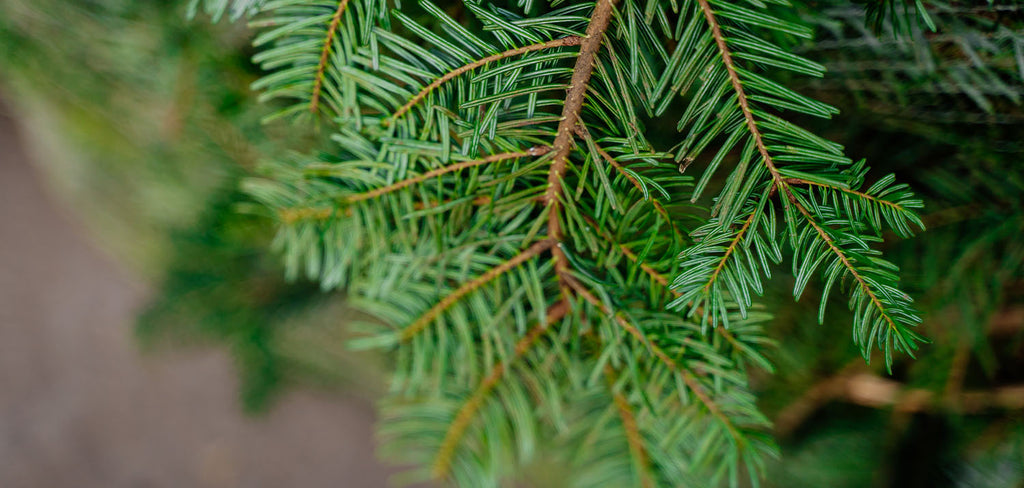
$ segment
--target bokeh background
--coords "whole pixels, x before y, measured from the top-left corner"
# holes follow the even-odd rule
[[[251,62],[251,33],[242,22],[186,17],[187,1],[119,0],[0,0],[0,487],[384,486],[396,469],[374,457],[372,400],[383,384],[379,358],[347,352],[345,323],[355,318],[340,295],[321,294],[313,283],[287,282],[272,248],[273,226],[254,213],[237,186],[264,161],[328,143],[316,124],[260,121],[272,109],[259,103],[248,86],[261,75]],[[763,409],[774,419],[784,455],[771,469],[769,487],[1024,487],[1024,161],[1024,32],[1020,10],[1013,2],[993,18],[971,4],[940,17],[942,35],[914,34],[901,41],[865,30],[862,9],[852,2],[796,3],[821,35],[802,51],[832,69],[824,80],[793,80],[794,87],[841,107],[843,115],[816,130],[846,144],[851,158],[867,157],[878,174],[895,173],[925,197],[927,231],[905,242],[888,235],[884,251],[903,269],[906,286],[925,314],[924,333],[933,340],[916,360],[900,360],[890,376],[881,364],[866,364],[846,339],[845,304],[831,303],[829,320],[818,326],[815,301],[792,302],[792,282],[778,275],[764,300],[776,317],[769,328],[780,344],[769,354],[777,370],[754,378]],[[555,486],[534,475],[527,486]]]

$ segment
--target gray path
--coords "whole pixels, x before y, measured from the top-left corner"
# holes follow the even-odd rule
[[[132,317],[144,301],[145,287],[119,269],[114,261],[91,248],[67,213],[61,211],[45,193],[18,142],[16,128],[0,104],[0,487],[372,487],[385,486],[386,472],[373,458],[370,407],[365,402],[291,392],[267,415],[255,419],[243,417],[236,401],[236,381],[228,358],[214,351],[141,357],[131,339]]]

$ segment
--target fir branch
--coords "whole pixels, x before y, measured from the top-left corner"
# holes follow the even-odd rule
[[[808,224],[812,226],[817,233],[835,255],[843,264],[862,290],[866,293],[875,307],[891,329],[895,329],[896,325],[892,318],[886,314],[886,310],[863,277],[859,273],[846,254],[836,246],[835,241],[823,227],[817,223],[809,211],[787,192],[791,202],[798,211],[804,215]]]
[[[766,146],[763,137],[752,112],[748,98],[738,73],[730,50],[723,35],[721,27],[708,0],[696,0],[708,24],[730,82],[737,98],[738,103],[747,127],[755,142],[757,149],[776,184],[781,181],[782,177],[779,173]]]
[[[784,178],[785,183],[792,185],[800,185],[815,186],[845,193],[864,199],[876,204],[884,205],[901,212],[909,210],[898,203],[874,196],[867,193],[851,189],[846,187],[842,187],[821,182],[816,182],[795,178]]]
[[[879,318],[874,318],[870,310],[864,311],[856,309],[855,324],[858,324],[859,336],[866,346],[865,351],[870,347],[870,343],[879,337],[879,347],[884,347],[887,368],[891,371],[893,350],[905,352],[913,358],[916,347],[915,340],[922,340],[918,336],[900,326],[889,311],[890,307],[897,307],[896,310],[906,309],[909,305],[902,303],[883,304],[872,286],[843,250],[837,244],[835,240],[824,227],[817,223],[811,214],[795,197],[791,197],[790,202],[805,218],[807,222],[852,277],[860,290],[869,299],[869,308],[874,308]],[[888,333],[883,335],[874,330],[868,331],[865,325],[869,322],[881,321],[888,329]],[[823,303],[819,317],[825,309]],[[830,280],[827,286],[832,286]],[[864,342],[864,336],[869,338]]]
[[[581,478],[653,485],[689,483],[691,476],[738,485],[737,472],[749,471],[755,480],[775,447],[761,435],[767,424],[747,390],[746,363],[772,368],[761,354],[763,313],[749,312],[771,263],[782,261],[772,197],[798,201],[821,228],[859,245],[863,226],[907,228],[914,200],[904,188],[889,181],[861,192],[864,168],[842,157],[841,148],[770,113],[789,110],[828,117],[834,110],[747,69],[754,65],[817,75],[821,67],[751,34],[754,27],[805,36],[803,28],[725,0],[699,0],[676,9],[661,0],[641,5],[625,0],[493,11],[487,3],[462,3],[478,25],[450,17],[447,9],[424,0],[417,9],[384,13],[378,0],[367,0],[327,19],[323,8],[295,8],[297,14],[259,39],[276,45],[264,58],[277,70],[262,83],[281,96],[324,80],[310,103],[330,104],[338,125],[331,163],[299,163],[299,170],[283,169],[275,182],[250,183],[250,192],[275,209],[283,225],[279,240],[290,270],[301,268],[328,288],[342,287],[385,323],[367,327],[354,346],[384,348],[395,354],[395,400],[404,404],[387,417],[388,446],[407,446],[404,458],[424,468],[427,476],[471,486],[495,484],[517,462],[528,462],[535,434],[568,442],[605,443],[594,449],[636,459],[634,469],[610,460],[583,467]],[[665,113],[677,95],[687,102],[678,127],[685,137],[671,152],[658,151],[646,139],[641,109],[653,118]],[[800,288],[829,248],[808,244],[806,216],[787,210],[784,221],[790,231]],[[689,209],[735,147],[741,155],[711,210],[711,221],[693,230],[686,225],[702,220]],[[568,432],[617,416],[624,430],[559,438],[566,411],[578,416]],[[708,169],[696,183],[663,159],[694,160],[708,147],[718,147]],[[554,307],[560,307],[560,341],[537,344]],[[864,260],[845,240],[834,245],[858,268],[875,264]],[[608,392],[593,384],[609,366],[616,379]],[[884,306],[893,290],[888,277],[873,291]],[[866,284],[887,274],[873,268],[855,269]],[[672,282],[664,274],[681,254],[684,271]],[[318,37],[315,66],[310,32],[321,32],[320,22],[331,30]],[[910,310],[899,301],[896,318],[908,323]],[[305,32],[305,12],[315,16],[317,27]],[[517,447],[493,444],[496,438],[516,438]],[[691,314],[661,313],[667,303]],[[898,210],[859,193],[894,202]]]
[[[278,217],[284,224],[293,224],[300,221],[322,221],[338,215],[342,215],[346,217],[352,217],[354,213],[351,208],[345,208],[340,214],[337,208],[329,207],[322,207],[318,208],[310,207],[298,207],[296,208],[286,208],[278,211]],[[422,202],[416,202],[413,206],[413,210],[423,210],[429,208],[434,208],[452,203],[451,198],[429,205]],[[477,206],[487,205],[492,201],[490,197],[485,196],[481,196],[473,199],[470,204]]]
[[[714,417],[718,419],[727,430],[737,444],[742,444],[742,436],[730,420],[722,411],[717,404],[704,390],[695,377],[693,372],[683,368],[660,347],[647,339],[637,327],[630,323],[629,319],[621,311],[615,312],[598,299],[577,280],[568,280],[570,286],[575,292],[614,320],[621,328],[649,350],[670,371],[679,376],[690,390]]]
[[[729,244],[724,253],[715,267],[705,285],[703,291],[707,295],[716,282],[718,277],[724,268],[730,256],[736,251],[737,247],[750,227],[752,223],[758,214],[755,212],[750,214]]]
[[[613,157],[595,141],[593,141],[584,124],[579,126],[587,139],[591,140],[597,153],[617,171],[630,182],[633,187],[646,195],[654,208],[669,226],[676,235],[684,242],[688,240],[686,236],[681,233],[673,218],[669,214],[660,201],[652,195],[648,195],[644,187],[633,175],[628,172],[624,166]]]
[[[678,299],[683,295],[670,287],[669,279],[666,275],[659,272],[650,265],[644,262],[636,253],[623,243],[617,241],[602,231],[594,220],[588,220],[593,230],[598,233],[604,239],[610,242],[615,242],[619,251],[642,270],[648,277],[666,289],[671,296]],[[750,348],[743,346],[731,332],[725,328],[715,326],[714,331],[721,336],[738,352],[750,352]],[[768,371],[772,370],[770,363],[760,355],[755,354],[750,359],[764,367]],[[697,306],[695,311],[698,316],[704,317],[705,313],[702,307]],[[687,303],[687,306],[692,306],[692,303]]]

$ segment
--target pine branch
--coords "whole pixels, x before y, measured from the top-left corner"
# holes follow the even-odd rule
[[[595,141],[591,137],[585,126],[586,125],[579,126],[583,132],[586,139],[591,142],[597,153],[617,171],[630,182],[633,187],[642,192],[666,223],[679,238],[684,242],[688,240],[680,231],[672,218],[659,200],[648,193],[644,185],[619,162]]]
[[[721,27],[708,0],[696,0],[708,24],[734,92],[745,122],[764,163],[776,184],[780,182],[782,178],[775,166],[753,114],[746,92],[741,81],[732,57],[732,53],[728,46],[722,33]]]
[[[501,153],[474,160],[456,163],[421,174],[386,186],[362,193],[349,196],[344,199],[345,203],[354,203],[371,199],[409,187],[435,177],[465,169],[497,162],[501,162],[529,156],[542,156],[551,151],[551,147],[541,146],[535,146],[525,151]]]
[[[742,437],[730,420],[706,393],[696,379],[691,371],[683,369],[663,350],[659,346],[648,340],[640,330],[629,322],[628,318],[621,312],[614,312],[605,304],[599,300],[588,290],[576,280],[569,280],[569,285],[575,292],[600,310],[606,315],[611,316],[615,322],[621,326],[623,330],[636,339],[639,343],[644,344],[657,359],[672,372],[680,376],[686,385],[713,416],[717,418],[728,431],[737,443],[742,443]]]
[[[809,181],[840,194],[810,195],[813,206],[801,206],[801,212],[786,212],[784,217],[792,243],[796,242],[796,231],[802,220],[827,235],[815,219],[847,214],[855,234],[858,221],[867,221],[878,231],[883,219],[904,236],[911,235],[910,222],[921,225],[920,219],[907,209],[921,205],[906,192],[897,195],[908,205],[886,203],[870,194],[892,183],[890,178],[864,193],[856,189],[866,170],[861,162],[852,166],[835,147],[755,107],[753,103],[828,117],[832,110],[737,66],[730,42],[746,49],[759,51],[758,59],[764,62],[772,61],[762,55],[769,53],[778,59],[770,64],[796,69],[803,61],[763,42],[731,40],[723,33],[718,14],[737,22],[753,22],[785,32],[800,33],[797,29],[774,19],[752,19],[748,12],[732,7],[720,8],[717,16],[708,0],[699,0],[698,5],[722,61],[724,76],[728,81],[746,132],[733,131],[697,187],[699,192],[723,159],[727,148],[746,138],[746,148],[715,206],[713,223],[695,233],[705,240],[684,253],[683,271],[673,285],[682,294],[672,305],[693,313],[705,304],[703,315],[713,325],[728,318],[726,303],[731,299],[739,303],[741,314],[751,303],[751,291],[761,294],[762,285],[758,266],[767,275],[770,261],[779,262],[781,257],[772,232],[747,239],[758,221],[765,220],[773,226],[774,215],[764,215],[773,208],[767,200],[779,193],[785,206],[802,198],[795,193],[789,181]],[[912,351],[919,337],[908,330],[919,322],[908,301],[893,301],[893,313],[881,300],[871,299],[873,291],[867,294],[869,304],[892,329],[899,343],[895,350]],[[826,256],[795,250],[794,270],[814,269]],[[685,116],[681,123],[694,119],[695,130],[708,130],[705,141],[725,128],[723,124],[709,125],[704,119]],[[826,247],[855,279],[860,273],[837,246]],[[823,320],[824,305],[834,274],[829,274],[819,320]],[[795,294],[798,298],[809,275],[801,273]],[[893,347],[885,346],[886,364],[891,364]],[[866,356],[873,338],[860,341]],[[754,150],[761,168],[750,166]],[[770,139],[791,142],[784,146],[766,142]],[[861,294],[868,288],[866,282],[859,279]],[[857,318],[875,315],[857,310]],[[738,221],[743,223],[738,231],[729,230]],[[885,273],[878,273],[879,278],[892,281]],[[854,323],[863,336],[864,327]],[[836,165],[849,167],[837,172]],[[852,203],[850,197],[865,203]],[[850,307],[858,303],[855,295]],[[907,296],[898,290],[894,295]]]

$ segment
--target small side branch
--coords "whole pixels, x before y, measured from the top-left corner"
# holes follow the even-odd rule
[[[571,279],[568,284],[582,297],[607,315],[611,316],[625,331],[647,347],[661,363],[674,373],[678,375],[697,398],[714,417],[719,420],[737,443],[741,444],[743,438],[739,431],[714,400],[705,392],[704,388],[697,379],[694,373],[682,367],[677,363],[662,349],[656,344],[648,340],[637,327],[630,323],[622,313],[613,313],[604,303],[599,300],[581,284]]]
[[[552,325],[564,318],[568,311],[568,305],[566,301],[562,300],[548,309],[546,315],[546,320],[533,327],[515,346],[512,357],[505,363],[496,364],[460,409],[449,427],[441,444],[432,467],[432,474],[435,479],[444,479],[448,474],[455,451],[476,414],[483,405],[487,397],[500,382],[512,362],[520,358],[529,351],[545,331]]]
[[[401,341],[407,341],[427,327],[431,322],[456,303],[463,297],[468,294],[532,258],[551,248],[554,243],[549,239],[545,239],[534,244],[514,257],[491,269],[480,276],[465,284],[446,296],[438,303],[418,318],[401,332]]]
[[[754,139],[756,146],[775,183],[779,184],[783,178],[778,171],[768,150],[749,104],[749,100],[738,74],[731,52],[722,33],[721,27],[708,0],[696,0],[710,28],[732,85],[749,131]]]
[[[644,446],[644,441],[631,406],[625,396],[614,389],[614,371],[610,365],[606,365],[605,372],[610,392],[622,423],[630,452],[635,461],[638,477],[642,488],[651,488],[655,486],[655,481],[651,478],[648,455]]]
[[[339,213],[338,209],[331,207],[297,207],[295,208],[287,208],[279,210],[278,215],[281,220],[286,224],[290,224],[301,221],[315,221],[326,220]],[[447,204],[452,202],[451,198],[435,203],[414,202],[413,207],[414,210],[422,210]],[[481,196],[472,200],[470,203],[476,206],[482,206],[490,204],[493,200],[488,196]],[[349,217],[353,215],[353,211],[350,207],[343,210],[343,216]]]
[[[641,261],[638,255],[624,244],[616,242],[613,238],[606,233],[590,218],[585,219],[595,232],[608,242],[614,242],[619,248],[623,255],[636,264],[653,280],[667,289],[670,294],[677,298],[682,295],[669,287],[669,280],[665,275],[659,272],[649,265]],[[728,330],[723,327],[715,327],[714,330],[723,337],[738,350],[742,350],[741,346],[737,340]],[[703,309],[698,307],[697,313],[703,317]],[[688,305],[692,305],[691,301]]]
[[[643,192],[643,187],[639,181],[626,171],[624,167],[595,141],[593,141],[595,147],[600,156],[622,175],[638,190]],[[657,198],[651,195],[650,201],[656,210],[662,217],[664,221],[668,224],[676,235],[685,242],[689,239],[681,233],[675,223],[667,211]],[[589,139],[589,134],[583,126],[583,131]]]
[[[405,105],[400,108],[388,119],[384,121],[384,125],[392,125],[399,118],[408,112],[431,92],[452,79],[489,63],[535,51],[559,47],[579,46],[583,38],[577,36],[566,37],[509,50],[483,58],[455,69],[447,73],[431,83],[410,99]]]
[[[362,193],[346,197],[344,200],[347,204],[372,199],[407,187],[441,175],[481,165],[524,157],[541,156],[551,151],[551,147],[543,146],[537,146],[526,151],[501,153],[475,160],[461,162],[426,172],[420,175],[414,176],[386,186]]]
[[[704,292],[707,293],[710,289],[727,263],[728,259],[737,247],[750,227],[757,213],[758,212],[753,212],[746,220],[736,235],[731,242],[725,253],[712,273],[707,283],[704,287]]]
[[[815,186],[830,189],[834,191],[839,191],[860,197],[878,204],[888,206],[898,211],[905,211],[904,207],[896,203],[876,197],[860,191],[830,185],[796,178],[786,178],[785,181],[788,184]]]
[[[816,222],[810,212],[790,194],[790,201],[805,218],[818,234],[821,239],[828,245],[830,249],[839,259],[860,287],[869,298],[871,302],[888,324],[891,330],[896,330],[896,325],[894,321],[886,312],[885,308],[863,276],[860,274],[846,255],[836,244],[834,240],[821,225]],[[786,188],[788,194],[790,190]]]
[[[732,422],[725,414],[718,405],[707,393],[694,374],[687,369],[683,368],[677,363],[661,348],[647,340],[639,330],[629,322],[621,313],[616,313],[614,318],[626,332],[642,343],[647,344],[651,351],[669,370],[681,377],[683,381],[698,399],[713,416],[718,419],[738,444],[742,443],[742,436]]]
[[[325,41],[323,45],[315,77],[315,80],[310,103],[310,112],[315,113],[318,108],[329,57],[338,28],[343,14],[347,7],[349,0],[340,0],[338,7],[333,16],[329,25]]]

